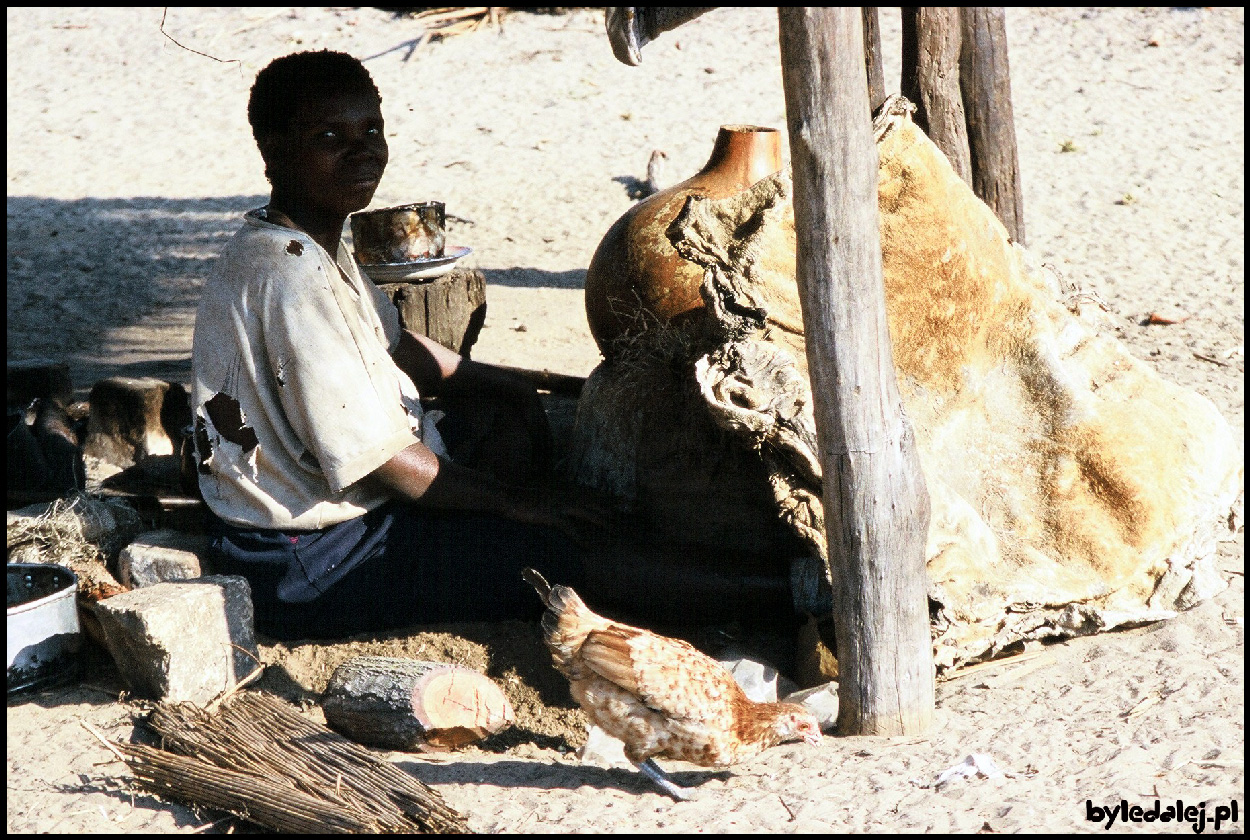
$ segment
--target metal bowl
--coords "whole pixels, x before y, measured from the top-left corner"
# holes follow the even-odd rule
[[[7,564],[7,645],[8,651],[7,692],[10,696],[17,692],[56,685],[77,676],[82,642],[76,601],[77,577],[72,571],[62,566],[39,564]]]
[[[401,263],[422,259],[440,258],[444,255],[446,228],[445,204],[432,201],[352,214],[350,221],[356,258],[364,265]]]

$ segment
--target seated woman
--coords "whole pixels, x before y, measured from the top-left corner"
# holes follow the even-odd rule
[[[331,637],[422,622],[536,617],[542,606],[520,577],[521,568],[532,565],[554,581],[578,586],[584,579],[584,554],[566,535],[582,535],[598,521],[594,508],[551,492],[540,479],[550,464],[551,432],[535,389],[501,369],[464,359],[429,339],[400,328],[397,312],[383,292],[362,276],[340,236],[348,215],[369,205],[389,160],[379,93],[363,65],[348,55],[326,51],[298,53],[275,60],[257,76],[247,111],[272,189],[268,206],[249,212],[217,263],[198,308],[193,345],[195,434],[200,488],[210,511],[211,559],[220,573],[244,575],[251,583],[258,630],[278,638]],[[438,428],[422,410],[420,396],[484,398],[493,408],[495,434],[482,439],[481,416]],[[449,458],[447,445],[476,420],[479,443],[476,469]]]

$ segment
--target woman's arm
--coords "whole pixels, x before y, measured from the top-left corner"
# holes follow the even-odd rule
[[[403,329],[399,343],[392,356],[396,364],[413,380],[422,396],[460,396],[489,395],[523,402],[537,395],[533,386],[521,377],[495,366],[469,360],[429,338]]]
[[[466,359],[425,336],[404,330],[392,356],[397,366],[411,378],[422,396],[477,396],[492,397],[511,403],[518,417],[524,421],[534,448],[535,461],[543,470],[549,467],[553,454],[553,441],[545,410],[534,386],[518,375],[498,367]]]
[[[394,456],[371,474],[371,478],[381,483],[394,495],[428,507],[497,514],[517,521],[557,527],[576,540],[584,542],[592,529],[603,528],[606,517],[596,504],[574,499],[549,487],[522,488],[508,486],[486,474],[438,457],[422,443],[416,442]]]

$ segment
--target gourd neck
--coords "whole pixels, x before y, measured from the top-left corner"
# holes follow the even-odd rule
[[[712,153],[700,174],[716,173],[726,186],[733,185],[732,192],[738,192],[781,170],[783,165],[780,133],[777,129],[748,125],[725,125],[720,128]]]

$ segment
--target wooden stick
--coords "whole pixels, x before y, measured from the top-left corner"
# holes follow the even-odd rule
[[[414,19],[426,24],[450,21],[459,21],[467,18],[488,15],[488,7],[465,7],[463,8],[454,8],[443,10],[432,10],[415,15]]]
[[[573,396],[579,396],[586,382],[586,377],[575,376],[556,373],[545,370],[537,370],[501,365],[495,365],[527,380],[538,389]]]
[[[989,669],[997,669],[1026,662],[1034,659],[1043,655],[1046,651],[1033,651],[1020,654],[1016,656],[976,663],[946,674],[944,680],[953,680]]]
[[[874,7],[862,7],[865,57],[870,111],[874,115],[885,101],[887,96],[884,79],[883,61],[878,9]]]
[[[960,84],[961,32],[961,13],[958,7],[904,7],[902,15],[903,55],[901,93],[916,105],[914,120],[946,156],[958,175],[968,184],[972,184],[972,176],[967,125]]]
[[[125,758],[122,754],[98,729],[85,721],[79,720],[80,724],[94,737],[98,740],[120,761],[125,762]]]
[[[839,730],[846,734],[916,734],[930,727],[934,707],[934,682],[924,553],[928,529],[929,503],[912,430],[902,412],[886,318],[877,190],[878,160],[869,111],[860,13],[852,8],[780,7],[779,12],[782,67],[793,167],[798,282],[824,486],[823,499],[833,588],[840,680]]]
[[[1004,9],[1000,7],[963,7],[962,12],[962,43],[960,59],[960,83],[967,122],[973,187],[977,195],[994,210],[1013,240],[1023,245],[1026,241],[1018,156],[1011,94]]]

